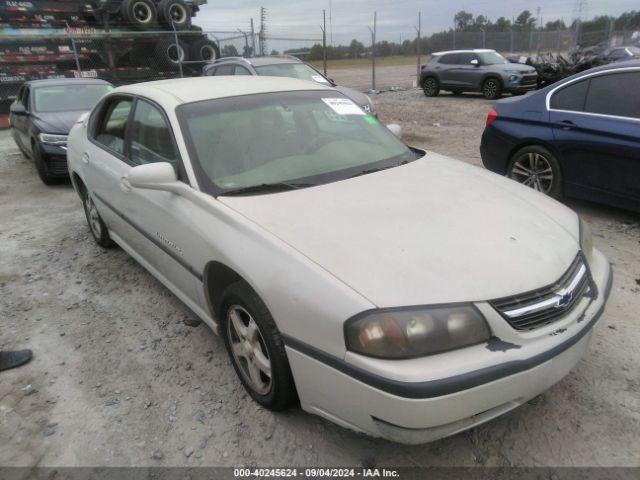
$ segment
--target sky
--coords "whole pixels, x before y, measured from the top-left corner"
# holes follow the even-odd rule
[[[580,0],[364,0],[264,0],[260,1],[242,0],[227,1],[209,0],[208,4],[203,6],[194,23],[209,31],[226,31],[249,30],[250,18],[254,19],[257,32],[259,28],[260,6],[267,8],[267,31],[269,36],[321,39],[322,9],[327,10],[328,38],[336,45],[349,43],[354,37],[366,44],[370,44],[369,26],[373,25],[373,12],[378,11],[378,40],[398,41],[416,37],[418,11],[422,11],[422,29],[424,35],[450,28],[456,11],[465,10],[475,15],[482,14],[494,20],[501,16],[512,18],[527,8],[535,14],[539,6],[542,23],[562,17],[567,24],[573,20],[576,5]],[[616,16],[623,12],[639,8],[638,0],[582,0],[586,5],[586,18],[606,14]],[[329,27],[329,13],[331,9],[331,23]]]

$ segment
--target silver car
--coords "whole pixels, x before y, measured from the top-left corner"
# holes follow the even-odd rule
[[[505,92],[520,94],[537,88],[537,72],[532,66],[511,63],[494,50],[477,49],[475,50],[460,50],[434,53],[427,64],[423,66],[421,76],[421,85],[426,96],[430,97],[437,96],[442,89],[457,94],[464,92],[481,92],[485,98],[491,100],[499,98]]]

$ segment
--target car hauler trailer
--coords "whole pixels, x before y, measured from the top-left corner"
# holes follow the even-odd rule
[[[219,46],[191,22],[206,0],[106,0],[6,1],[0,0],[0,127],[6,127],[9,107],[24,81],[43,78],[84,77],[102,78],[117,85],[173,77],[180,75],[200,75],[202,63],[219,58]]]

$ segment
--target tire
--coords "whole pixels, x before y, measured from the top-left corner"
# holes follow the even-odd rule
[[[507,171],[507,176],[517,182],[558,199],[562,198],[562,187],[563,183],[562,172],[559,161],[551,152],[542,146],[531,145],[518,150],[511,158]]]
[[[217,44],[213,41],[205,38],[197,41],[193,43],[190,47],[190,57],[192,61],[212,62],[220,58],[220,53]]]
[[[175,25],[175,30],[189,30],[191,26],[191,11],[184,0],[162,0],[158,6],[158,20],[171,31]]]
[[[39,145],[37,142],[33,142],[32,147],[32,156],[38,175],[43,183],[48,186],[54,185],[62,182],[59,177],[52,176],[49,172],[43,155]]]
[[[485,99],[490,100],[494,100],[500,98],[502,94],[502,85],[499,79],[493,77],[489,77],[483,82],[482,87],[482,93]]]
[[[267,307],[251,287],[244,280],[229,286],[223,293],[220,323],[220,331],[233,366],[245,389],[254,400],[265,408],[276,411],[284,410],[293,404],[297,398],[294,384],[281,335]],[[264,371],[270,371],[270,378]],[[258,367],[258,363],[263,366],[268,368]]]
[[[121,15],[124,21],[139,29],[148,29],[154,27],[157,23],[157,12],[155,4],[152,0],[123,0],[121,7]]]
[[[425,96],[430,97],[434,97],[438,96],[440,88],[438,80],[434,77],[428,77],[423,80],[422,86]]]
[[[101,217],[87,189],[83,186],[82,191],[83,195],[82,200],[85,215],[91,234],[98,245],[103,248],[111,248],[116,245],[109,236],[108,230]]]
[[[176,47],[175,39],[165,39],[158,43],[155,49],[155,56],[160,67],[169,67],[175,69],[179,69],[179,57],[182,57],[182,62],[189,61],[188,52],[188,46],[182,41],[178,40],[178,47]]]

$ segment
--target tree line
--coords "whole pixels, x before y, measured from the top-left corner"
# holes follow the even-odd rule
[[[503,16],[494,21],[483,15],[474,15],[463,10],[457,13],[454,18],[455,32],[479,32],[483,30],[487,32],[528,32],[539,28],[552,31],[572,29],[584,33],[614,30],[640,30],[640,11],[635,10],[624,13],[617,17],[602,15],[578,24],[574,20],[569,26],[561,19],[547,22],[543,25],[539,25],[538,19],[530,10],[524,10],[516,17],[509,19]],[[355,38],[349,45],[327,46],[327,59],[356,59],[370,55],[371,46],[366,46]],[[395,55],[415,55],[417,39],[404,41],[400,43],[386,41],[376,42],[376,55],[381,57]],[[421,38],[421,51],[427,52],[450,48],[454,28],[450,28]],[[322,44],[314,44],[305,58],[309,60],[323,60],[323,49]],[[292,55],[299,54],[308,49],[292,49],[285,52]]]

